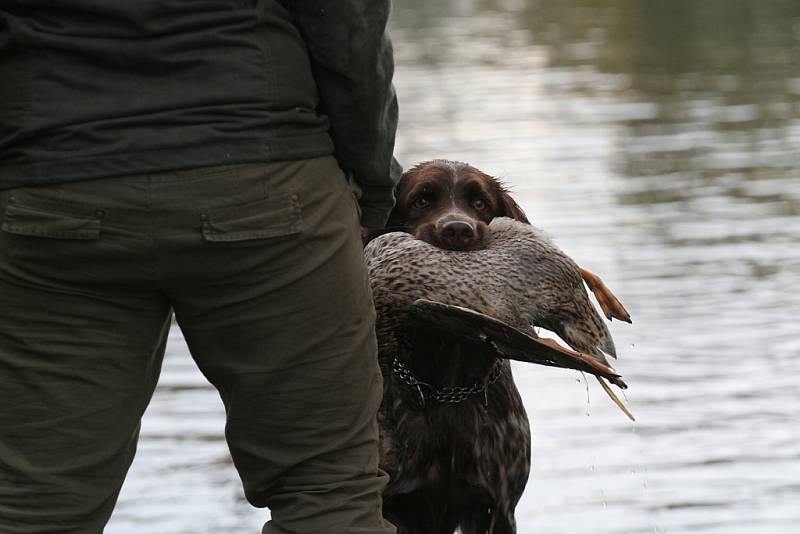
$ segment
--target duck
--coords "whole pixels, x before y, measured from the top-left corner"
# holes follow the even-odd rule
[[[510,361],[574,369],[594,375],[614,401],[629,417],[633,417],[605,381],[623,389],[628,387],[609,361],[618,355],[610,331],[588,297],[584,271],[540,228],[502,216],[490,222],[485,246],[479,250],[444,250],[404,232],[388,232],[372,240],[363,250],[376,312],[378,358],[384,381],[383,400],[378,415],[381,466],[391,477],[384,494],[384,515],[398,527],[398,534],[461,532],[465,534],[517,532],[513,511],[529,478],[531,446],[530,427],[520,394],[514,382]],[[608,295],[613,301],[614,316],[631,323],[630,314],[595,274],[588,289],[602,288],[607,300],[600,307],[610,320]],[[566,343],[540,335],[544,329],[551,332]]]

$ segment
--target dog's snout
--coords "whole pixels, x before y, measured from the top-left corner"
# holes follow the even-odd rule
[[[473,225],[465,221],[455,221],[447,221],[441,225],[440,233],[442,241],[450,248],[459,249],[472,246],[476,238],[476,231]]]

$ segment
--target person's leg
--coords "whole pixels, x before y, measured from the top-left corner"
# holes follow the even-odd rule
[[[0,532],[7,534],[24,533],[93,534],[101,532],[109,517],[135,451],[139,421],[156,383],[169,324],[169,305],[164,297],[142,285],[150,275],[147,242],[133,230],[117,223],[119,194],[127,194],[115,182],[100,181],[89,183],[0,192],[0,414]]]
[[[374,314],[363,258],[355,200],[333,158],[241,168],[228,178],[187,186],[196,191],[205,188],[214,205],[201,210],[202,226],[186,236],[166,236],[160,257],[172,277],[168,290],[177,318],[192,353],[204,373],[219,390],[227,411],[226,436],[248,500],[256,506],[269,506],[272,516],[263,533],[274,534],[356,533],[385,534],[395,531],[381,516],[381,493],[387,479],[378,467],[376,412],[381,399],[382,388],[374,335]],[[181,186],[158,196],[179,198]]]

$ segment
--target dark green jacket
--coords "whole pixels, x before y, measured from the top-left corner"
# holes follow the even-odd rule
[[[392,158],[398,108],[391,82],[393,70],[392,50],[385,29],[391,3],[387,0],[0,0],[0,189],[203,166],[309,158],[334,153],[345,171],[351,173],[362,190],[363,225],[382,226],[393,203],[392,189],[401,169]]]

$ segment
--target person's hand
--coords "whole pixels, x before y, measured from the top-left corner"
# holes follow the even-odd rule
[[[368,239],[376,236],[382,233],[386,233],[384,229],[380,227],[372,228],[361,226],[361,235],[362,239]]]
[[[365,226],[361,226],[361,235],[362,243],[364,246],[373,238],[381,234],[381,229],[364,227]]]

